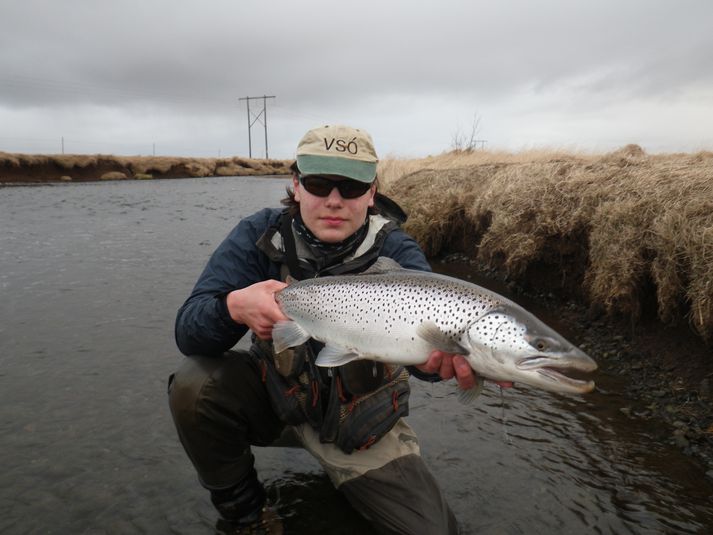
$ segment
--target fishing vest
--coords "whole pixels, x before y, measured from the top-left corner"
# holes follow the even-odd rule
[[[276,354],[271,342],[254,338],[250,353],[258,364],[275,413],[287,425],[309,424],[318,431],[321,443],[334,443],[346,453],[368,448],[386,434],[400,418],[408,414],[409,373],[404,367],[360,359],[335,368],[323,368],[315,365],[316,356],[324,345],[314,340]],[[296,271],[310,276],[340,275],[362,272],[377,259],[387,235],[399,225],[399,218],[388,218],[381,215],[370,215],[368,234],[354,252],[335,265],[321,267],[316,273],[311,273],[313,266],[307,259],[313,259],[311,251],[292,230],[292,217],[285,210],[276,225],[267,230],[257,242],[257,247],[273,261],[281,265],[281,274],[284,281]]]

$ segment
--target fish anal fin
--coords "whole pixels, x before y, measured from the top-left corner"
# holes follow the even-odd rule
[[[310,334],[294,321],[280,321],[274,324],[272,331],[273,344],[275,352],[279,353],[290,347],[295,347],[304,343],[310,338]]]
[[[343,365],[359,358],[359,354],[344,348],[328,344],[319,352],[315,363],[317,366],[326,367],[334,367]]]
[[[445,333],[432,321],[425,321],[418,326],[417,333],[421,338],[438,350],[448,353],[463,355],[468,355],[470,351]]]

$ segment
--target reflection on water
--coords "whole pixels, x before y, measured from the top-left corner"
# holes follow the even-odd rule
[[[165,379],[180,360],[173,342],[173,318],[210,254],[237,221],[261,206],[277,205],[287,182],[281,179],[226,178],[78,184],[0,189],[0,450],[4,458],[0,481],[0,533],[212,533],[216,517],[176,437],[165,401]],[[665,444],[666,431],[652,423],[627,419],[618,409],[623,403],[615,378],[599,377],[597,392],[584,397],[565,397],[517,387],[502,394],[492,385],[472,406],[458,404],[452,384],[414,384],[410,422],[421,438],[422,452],[443,487],[466,533],[508,534],[527,533],[707,533],[713,525],[713,491],[699,466]],[[258,468],[291,533],[366,533],[369,528],[334,490],[313,459],[301,450],[258,449]]]

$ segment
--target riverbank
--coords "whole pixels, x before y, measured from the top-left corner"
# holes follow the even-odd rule
[[[290,175],[289,166],[292,161],[278,160],[250,159],[237,157],[225,158],[198,158],[138,156],[126,157],[107,155],[46,155],[16,154],[0,152],[0,183],[23,183],[76,182],[106,180],[149,179],[223,176]]]
[[[384,161],[386,191],[410,214],[405,229],[414,236],[431,258],[457,258],[474,270],[547,307],[577,334],[578,342],[600,365],[600,372],[621,378],[621,388],[631,403],[619,409],[628,417],[647,420],[661,428],[663,438],[706,463],[706,473],[713,480],[713,183],[713,153],[666,155],[647,155],[635,145],[607,155],[535,154],[531,155],[451,154],[402,165]]]
[[[579,299],[612,315],[623,315],[634,322],[654,316],[667,325],[689,323],[703,340],[713,340],[713,153],[647,156],[639,147],[629,146],[621,151],[597,157],[563,156],[529,162],[492,162],[457,168],[426,168],[387,182],[387,192],[410,214],[405,229],[416,238],[429,256],[437,256],[450,249],[462,251],[492,267],[500,268],[514,280],[537,277],[544,286]]]

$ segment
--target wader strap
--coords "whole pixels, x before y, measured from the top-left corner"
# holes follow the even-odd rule
[[[286,262],[288,266],[291,276],[301,281],[304,278],[302,270],[299,264],[294,236],[292,229],[292,219],[286,212],[281,218],[280,230],[285,248]]]

